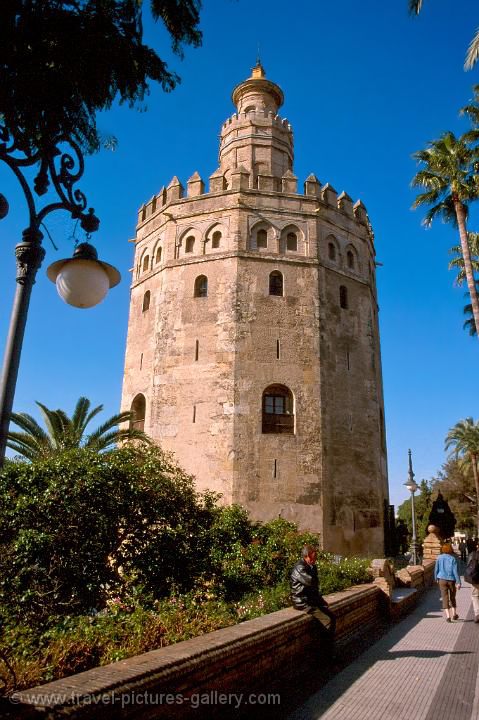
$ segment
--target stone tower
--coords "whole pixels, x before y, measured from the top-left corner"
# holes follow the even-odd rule
[[[174,452],[181,466],[195,476],[198,488],[220,491],[225,502],[243,504],[255,519],[266,520],[281,516],[322,534],[323,548],[341,554],[383,554],[388,493],[373,234],[364,205],[309,174],[300,193],[293,170],[293,135],[290,123],[277,114],[284,100],[280,87],[267,79],[259,61],[250,77],[235,88],[232,97],[237,110],[222,126],[218,169],[209,179],[208,192],[196,171],[186,183],[186,192],[177,177],[140,209],[136,239],[122,406],[133,411],[135,422],[166,449]]]

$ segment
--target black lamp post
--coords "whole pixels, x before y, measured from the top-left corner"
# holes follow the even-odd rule
[[[408,475],[408,479],[405,485],[411,493],[411,503],[412,525],[412,535],[410,547],[411,557],[411,562],[414,566],[418,564],[419,556],[419,547],[417,543],[416,530],[416,523],[414,499],[414,494],[419,488],[414,479],[414,473],[412,467],[412,454],[410,448],[408,451],[409,464]]]
[[[8,165],[19,181],[27,203],[29,215],[29,225],[23,232],[22,242],[16,244],[17,283],[4,357],[4,362],[0,384],[0,466],[4,459],[10,418],[12,410],[21,352],[31,293],[37,272],[45,256],[40,228],[46,216],[56,210],[66,210],[76,220],[89,236],[99,228],[99,221],[92,208],[86,209],[87,202],[84,194],[73,186],[83,176],[84,166],[83,156],[77,144],[70,138],[59,138],[45,150],[32,152],[18,147],[6,128],[0,125],[0,160]],[[96,250],[88,243],[82,243],[77,247],[73,258],[56,262],[47,271],[48,277],[56,283],[58,292],[67,303],[80,307],[90,307],[101,301],[109,289],[120,282],[120,274],[114,267],[97,259]],[[56,194],[55,200],[37,208],[35,196],[41,197],[46,194],[51,185]],[[34,178],[32,191],[24,173],[24,168],[38,166],[38,171]],[[0,193],[0,220],[8,214],[8,201]],[[71,150],[65,152],[58,148],[67,144]]]

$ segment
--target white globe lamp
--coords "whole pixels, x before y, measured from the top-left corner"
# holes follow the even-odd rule
[[[100,303],[105,297],[109,289],[117,285],[121,279],[121,275],[112,265],[98,260],[97,251],[90,243],[80,243],[75,250],[73,257],[57,261],[47,268],[47,276],[51,281],[56,283],[57,290],[61,298],[70,305],[80,308],[90,308]]]

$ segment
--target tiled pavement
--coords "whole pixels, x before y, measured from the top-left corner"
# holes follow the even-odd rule
[[[317,692],[309,696],[301,706],[287,716],[289,720],[432,720],[479,720],[479,687],[478,670],[479,648],[479,624],[474,623],[471,601],[471,586],[464,584],[457,594],[459,621],[447,624],[440,608],[439,590],[436,586],[426,594],[413,613],[396,625],[357,659],[335,676]]]

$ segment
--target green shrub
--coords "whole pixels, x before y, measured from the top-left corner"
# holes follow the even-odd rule
[[[43,461],[8,463],[0,474],[0,605],[37,623],[44,622],[48,616],[78,614],[104,606],[109,590],[120,594],[131,584],[141,585],[156,597],[167,596],[173,585],[187,592],[205,567],[209,553],[207,533],[214,519],[215,495],[201,495],[194,490],[193,479],[179,468],[157,446],[126,447],[101,455],[83,449],[70,451]]]

